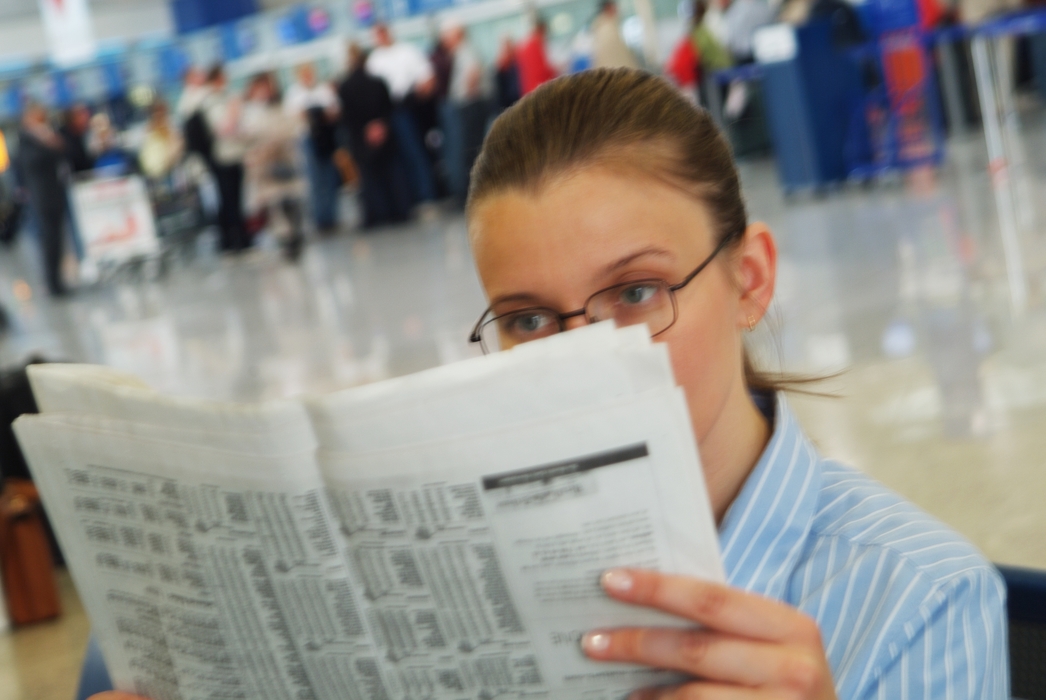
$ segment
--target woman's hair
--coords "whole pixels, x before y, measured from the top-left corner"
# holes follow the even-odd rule
[[[467,210],[471,215],[480,201],[506,190],[537,191],[550,180],[593,165],[613,167],[660,179],[691,194],[707,206],[715,227],[716,243],[726,241],[727,252],[741,243],[748,221],[740,184],[730,147],[706,110],[693,106],[671,84],[649,73],[631,68],[588,70],[548,82],[504,112],[492,126],[472,171]],[[758,373],[745,355],[745,376],[750,389],[777,390],[794,383]]]

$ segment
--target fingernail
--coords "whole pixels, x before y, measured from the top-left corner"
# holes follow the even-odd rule
[[[582,646],[585,651],[591,653],[601,653],[606,652],[609,648],[611,640],[609,634],[601,632],[591,632],[585,634],[582,639]]]
[[[611,569],[603,573],[602,580],[602,585],[606,590],[619,593],[627,593],[633,588],[633,581],[632,577],[626,570],[620,569]]]

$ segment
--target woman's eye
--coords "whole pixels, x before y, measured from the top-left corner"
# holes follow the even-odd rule
[[[658,286],[651,284],[639,284],[622,288],[620,295],[620,302],[627,305],[638,305],[648,302],[654,298],[658,291]]]
[[[547,315],[538,313],[522,313],[520,314],[511,316],[505,319],[503,326],[509,334],[520,336],[525,336],[539,334],[547,331],[552,324],[551,320]]]

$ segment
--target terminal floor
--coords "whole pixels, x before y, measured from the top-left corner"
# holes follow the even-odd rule
[[[752,215],[768,222],[778,235],[781,251],[778,292],[770,320],[751,337],[756,352],[769,367],[818,375],[843,372],[819,387],[836,397],[794,396],[791,401],[822,452],[862,468],[968,536],[994,561],[1046,567],[1046,378],[1046,212],[1031,197],[1016,257],[1022,269],[1006,268],[982,140],[976,135],[949,143],[949,162],[937,176],[925,173],[823,194],[782,197],[772,162],[744,163],[743,177]],[[155,283],[126,278],[56,303],[42,296],[35,246],[27,239],[0,257],[0,300],[13,316],[13,329],[0,343],[0,363],[11,364],[36,351],[55,359],[105,363],[140,375],[164,391],[225,399],[254,400],[337,389],[468,357],[467,333],[484,306],[460,215],[444,214],[424,222],[365,235],[350,231],[311,244],[299,265],[283,263],[273,250],[260,250],[234,260],[203,254]],[[0,700],[67,700],[71,695],[88,625],[67,578],[61,579],[68,609],[62,620],[0,636]],[[1042,127],[1026,130],[1027,179],[1016,178],[1019,189],[1042,196],[1046,164]],[[1013,309],[1011,278],[1025,282],[1027,309]]]

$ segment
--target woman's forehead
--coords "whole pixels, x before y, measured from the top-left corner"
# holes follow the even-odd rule
[[[703,203],[679,189],[650,177],[632,176],[593,167],[549,182],[533,192],[513,189],[492,195],[475,207],[469,221],[469,231],[478,265],[482,266],[503,257],[530,254],[583,256],[594,263],[605,263],[644,248],[658,248],[683,257],[693,251],[701,251],[713,244],[713,233],[707,209]]]

